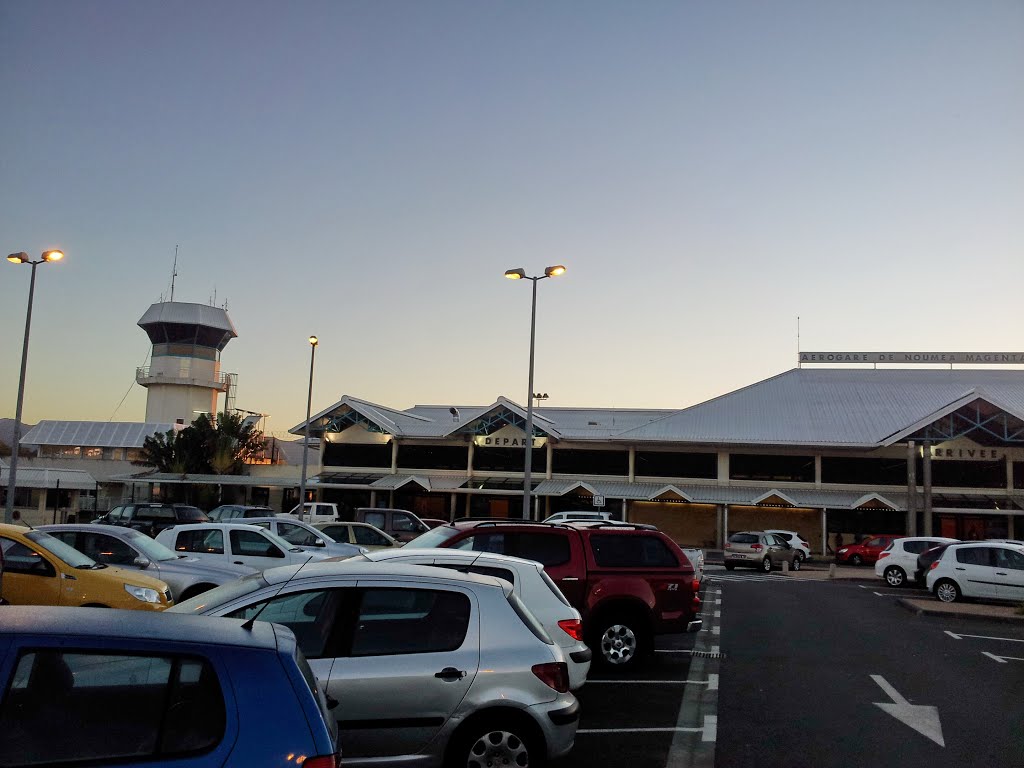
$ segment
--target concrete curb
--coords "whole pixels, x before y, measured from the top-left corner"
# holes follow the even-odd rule
[[[926,608],[913,604],[910,598],[900,598],[896,601],[901,607],[919,616],[939,616],[947,618],[987,621],[1014,624],[1024,623],[1024,616],[1020,616],[1000,614],[989,614],[969,613],[946,609],[940,607]]]

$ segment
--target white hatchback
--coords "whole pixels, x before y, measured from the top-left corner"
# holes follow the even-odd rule
[[[311,560],[315,562],[326,559],[330,555],[305,551],[269,531],[254,525],[227,523],[200,523],[171,527],[159,533],[156,540],[178,553],[186,553],[204,562],[244,565],[260,570],[278,566],[302,564]]]
[[[945,544],[957,543],[957,539],[941,537],[906,537],[893,540],[880,554],[875,566],[875,575],[886,580],[891,587],[899,587],[904,586],[916,576],[918,556],[927,550]]]
[[[965,597],[1024,602],[1024,546],[986,542],[951,544],[933,564],[926,576],[927,587],[941,602],[953,602]]]
[[[766,529],[765,533],[770,533],[780,536],[789,543],[792,548],[798,551],[798,557],[803,561],[811,559],[811,552],[809,542],[802,537],[798,532],[778,529]]]
[[[370,562],[426,565],[458,571],[501,578],[512,585],[514,593],[522,600],[560,648],[568,664],[570,690],[576,690],[584,684],[591,664],[592,651],[583,641],[581,614],[571,605],[540,563],[530,560],[494,553],[449,549],[397,549],[365,553],[361,557]]]

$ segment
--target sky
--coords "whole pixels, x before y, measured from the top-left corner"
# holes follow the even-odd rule
[[[5,253],[62,247],[66,260],[38,268],[23,419],[144,420],[146,391],[134,382],[135,368],[147,363],[150,343],[136,323],[152,302],[168,298],[175,247],[179,248],[175,300],[226,305],[239,334],[222,353],[222,370],[240,374],[236,406],[269,414],[266,431],[281,434],[304,419],[311,333],[319,336],[312,410],[325,408],[347,394],[398,408],[421,404],[487,405],[501,395],[526,404],[531,284],[502,279],[505,269],[566,265],[566,275],[538,283],[535,389],[557,406],[681,408],[793,368],[798,347],[813,351],[1022,351],[1019,287],[1024,281],[1024,3],[1008,0],[829,0],[522,1],[68,2],[0,0],[0,236]],[[30,269],[1,261],[0,277],[0,417],[14,416]]]

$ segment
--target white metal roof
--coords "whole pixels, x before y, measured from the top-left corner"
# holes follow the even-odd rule
[[[21,488],[48,489],[53,489],[58,487],[63,490],[92,490],[96,489],[97,481],[87,472],[79,470],[35,468],[18,467],[16,485]],[[0,486],[7,487],[9,483],[10,468],[5,465],[0,468]]]
[[[44,445],[61,446],[139,448],[143,446],[145,438],[159,432],[165,432],[183,427],[170,423],[140,423],[43,420],[31,429],[21,440],[22,444],[39,446]]]
[[[556,439],[633,444],[755,445],[872,448],[889,444],[960,405],[980,398],[1024,421],[1024,370],[795,369],[683,410],[543,407],[535,410],[535,424]],[[442,438],[501,406],[523,415],[523,407],[503,397],[488,406],[419,405],[402,412],[347,396],[311,419],[313,430],[325,418],[343,413],[347,407],[357,411],[385,432],[400,437]],[[460,418],[456,423],[449,409],[456,407]],[[301,434],[304,422],[290,431]]]

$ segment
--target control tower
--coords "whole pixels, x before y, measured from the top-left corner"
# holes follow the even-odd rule
[[[232,387],[237,375],[220,373],[220,353],[237,333],[226,311],[216,306],[172,301],[153,304],[137,323],[147,334],[153,344],[150,365],[137,369],[136,382],[148,389],[146,421],[152,423],[179,423],[188,425],[201,413],[217,413],[217,394],[226,394],[225,408],[229,407],[234,394]]]

